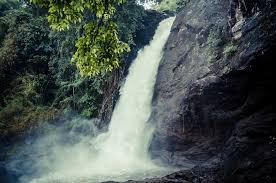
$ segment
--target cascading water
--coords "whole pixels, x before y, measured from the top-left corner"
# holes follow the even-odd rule
[[[100,136],[96,140],[97,147],[100,151],[101,156],[111,168],[114,165],[122,170],[129,171],[129,169],[136,169],[141,168],[141,170],[145,169],[149,166],[151,166],[151,162],[148,157],[147,152],[149,143],[153,129],[146,123],[151,113],[151,103],[156,76],[158,68],[159,62],[161,60],[163,47],[170,33],[170,28],[174,18],[170,18],[161,22],[150,45],[145,47],[144,49],[139,52],[137,57],[131,66],[124,85],[121,90],[121,95],[119,100],[113,113],[108,133]]]
[[[136,0],[137,4],[142,6],[146,9],[150,9],[156,4],[156,0],[137,0],[137,2]]]
[[[32,154],[32,161],[26,160],[24,166],[20,165],[23,169],[28,169],[30,170],[21,177],[21,182],[43,183],[66,182],[97,182],[110,180],[121,181],[132,179],[150,177],[163,170],[152,162],[148,156],[148,148],[153,130],[153,127],[148,124],[147,121],[151,113],[151,103],[158,66],[162,56],[162,50],[169,35],[174,18],[169,18],[161,22],[149,46],[147,46],[140,50],[137,57],[130,67],[128,76],[120,92],[120,98],[113,113],[108,132],[104,133],[92,138],[86,137],[80,137],[77,143],[66,144],[64,137],[59,134],[59,131],[51,133],[40,139],[29,148],[35,151],[40,151],[40,153],[28,152]],[[17,163],[10,163],[11,167]],[[36,156],[35,154],[41,154]]]

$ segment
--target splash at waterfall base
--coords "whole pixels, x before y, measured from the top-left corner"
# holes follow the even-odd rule
[[[26,145],[21,150],[8,165],[10,171],[14,172],[20,175],[19,182],[25,183],[29,182],[34,183],[75,182],[97,182],[113,180],[114,181],[125,181],[131,179],[143,179],[148,177],[161,176],[169,171],[165,168],[159,167],[152,162],[148,154],[148,149],[154,129],[153,124],[146,123],[151,113],[151,103],[155,81],[160,60],[161,60],[164,46],[170,33],[170,28],[175,18],[168,18],[160,23],[152,40],[149,45],[140,50],[137,57],[129,68],[129,73],[120,91],[120,98],[114,110],[110,124],[107,132],[95,136],[91,135],[84,135],[73,130],[67,135],[62,128],[53,129],[55,127],[48,126],[48,134],[31,141]],[[86,121],[82,121],[90,129],[95,128]]]

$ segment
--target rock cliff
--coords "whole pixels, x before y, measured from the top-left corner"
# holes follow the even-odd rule
[[[210,182],[276,182],[276,177],[273,173],[276,169],[276,136],[275,89],[273,80],[276,51],[275,47],[276,35],[276,2],[269,0],[194,0],[189,2],[177,16],[168,41],[164,49],[164,55],[159,68],[153,102],[153,112],[149,122],[156,123],[156,129],[150,149],[153,157],[160,159],[164,162],[178,166],[191,167],[195,166],[192,170],[196,178],[190,178],[189,181]],[[188,172],[180,174],[176,177],[186,176]]]

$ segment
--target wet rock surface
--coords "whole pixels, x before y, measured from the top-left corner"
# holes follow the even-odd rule
[[[153,112],[150,121],[156,124],[157,128],[150,148],[153,158],[157,158],[168,164],[187,167],[193,167],[190,172],[199,172],[193,179],[187,178],[182,179],[192,182],[276,182],[276,177],[273,173],[276,169],[276,147],[275,143],[276,127],[274,72],[276,51],[275,47],[276,29],[276,5],[275,1],[264,0],[260,1],[218,0],[197,0],[189,2],[177,16],[170,36],[164,51],[164,56],[159,67],[153,102]],[[180,179],[184,177],[186,173],[179,172]],[[159,182],[167,182],[166,178],[161,178]],[[178,177],[173,180],[178,182]]]

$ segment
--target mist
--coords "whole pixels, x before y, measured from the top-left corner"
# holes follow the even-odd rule
[[[108,130],[104,133],[99,131],[96,127],[96,120],[77,119],[68,121],[66,125],[58,127],[49,124],[41,128],[42,135],[29,138],[21,148],[11,160],[7,168],[15,174],[19,175],[19,182],[25,183],[29,182],[34,183],[73,182],[98,182],[111,180],[116,181],[123,181],[131,179],[135,179],[159,176],[167,172],[166,168],[157,165],[149,158],[148,151],[154,129],[154,125],[147,122],[151,112],[151,103],[155,81],[159,63],[162,57],[163,49],[170,32],[170,28],[175,18],[168,18],[160,23],[152,40],[149,45],[140,50],[137,57],[130,66],[129,73],[120,91],[120,97],[114,110]]]

